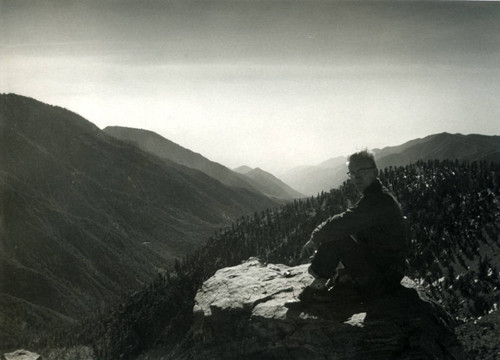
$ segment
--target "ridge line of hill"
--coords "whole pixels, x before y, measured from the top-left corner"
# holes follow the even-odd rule
[[[248,190],[266,195],[268,197],[280,202],[293,200],[304,196],[273,176],[273,178],[266,178],[260,175],[259,176],[237,172],[230,169],[216,162],[209,160],[202,155],[185,148],[175,143],[152,131],[127,127],[113,126],[108,126],[102,131],[116,138],[130,143],[149,153],[150,153],[162,159],[172,161],[178,164],[202,171],[213,178],[228,186],[235,187],[240,187]]]

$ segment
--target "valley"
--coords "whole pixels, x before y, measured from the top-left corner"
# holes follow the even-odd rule
[[[342,211],[358,198],[346,176],[345,157],[335,157],[322,163],[293,170],[294,186],[259,168],[242,167],[232,170],[149,131],[114,127],[102,130],[73,112],[13,94],[0,95],[0,127],[3,139],[0,166],[1,203],[0,256],[1,350],[13,349],[27,344],[42,349],[48,346],[90,345],[105,358],[118,356],[132,346],[134,354],[157,346],[171,348],[178,342],[186,341],[195,290],[216,270],[256,256],[268,262],[296,265],[298,252],[314,227],[326,217]],[[380,169],[380,178],[399,198],[412,224],[413,255],[410,259],[409,276],[423,285],[464,326],[484,315],[495,313],[498,305],[499,233],[499,189],[500,137],[440,133],[397,146],[374,150]]]

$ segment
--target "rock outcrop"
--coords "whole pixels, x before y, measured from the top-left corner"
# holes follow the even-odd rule
[[[4,360],[42,360],[41,356],[33,352],[32,352],[25,350],[21,349],[10,353],[6,353],[2,355],[1,359]]]
[[[191,349],[191,357],[199,359],[465,359],[464,352],[453,331],[454,323],[448,314],[436,303],[431,300],[409,279],[403,279],[401,288],[390,294],[374,297],[370,300],[361,297],[352,290],[333,296],[331,302],[314,304],[291,309],[284,306],[286,301],[296,299],[301,290],[311,282],[312,278],[307,272],[307,265],[292,267],[270,264],[265,266],[257,259],[250,259],[240,265],[220,270],[203,284],[195,299],[193,329],[194,345]]]

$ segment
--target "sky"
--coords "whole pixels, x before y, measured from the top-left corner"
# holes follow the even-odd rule
[[[0,0],[0,93],[16,93],[74,111],[101,128],[117,125],[151,130],[180,145],[231,168],[243,165],[258,167],[277,174],[299,165],[312,165],[365,148],[382,148],[440,132],[469,134],[500,135],[500,2],[410,1],[242,0],[36,0]]]

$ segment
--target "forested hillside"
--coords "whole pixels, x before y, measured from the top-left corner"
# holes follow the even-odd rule
[[[76,322],[99,307],[106,307],[132,291],[140,289],[188,253],[200,247],[216,229],[228,226],[235,218],[277,205],[274,201],[261,194],[238,188],[230,188],[201,172],[166,160],[162,160],[131,145],[110,137],[84,118],[65,109],[13,94],[0,94],[0,352],[63,323]]]
[[[380,171],[380,178],[398,197],[411,224],[412,252],[409,260],[408,275],[425,286],[457,320],[464,322],[495,310],[500,298],[500,281],[498,272],[500,260],[500,207],[499,202],[500,164],[428,161],[402,167]],[[110,311],[100,314],[72,331],[72,340],[65,335],[51,341],[68,346],[72,344],[91,344],[99,358],[132,357],[150,348],[162,348],[177,357],[182,357],[189,346],[188,332],[191,322],[194,295],[202,282],[220,268],[234,265],[252,256],[257,256],[266,261],[294,265],[299,262],[299,251],[313,229],[328,216],[339,212],[358,200],[358,195],[349,182],[339,188],[303,201],[296,201],[274,210],[269,210],[241,219],[225,230],[214,235],[203,248],[175,265],[176,270],[160,278]]]

